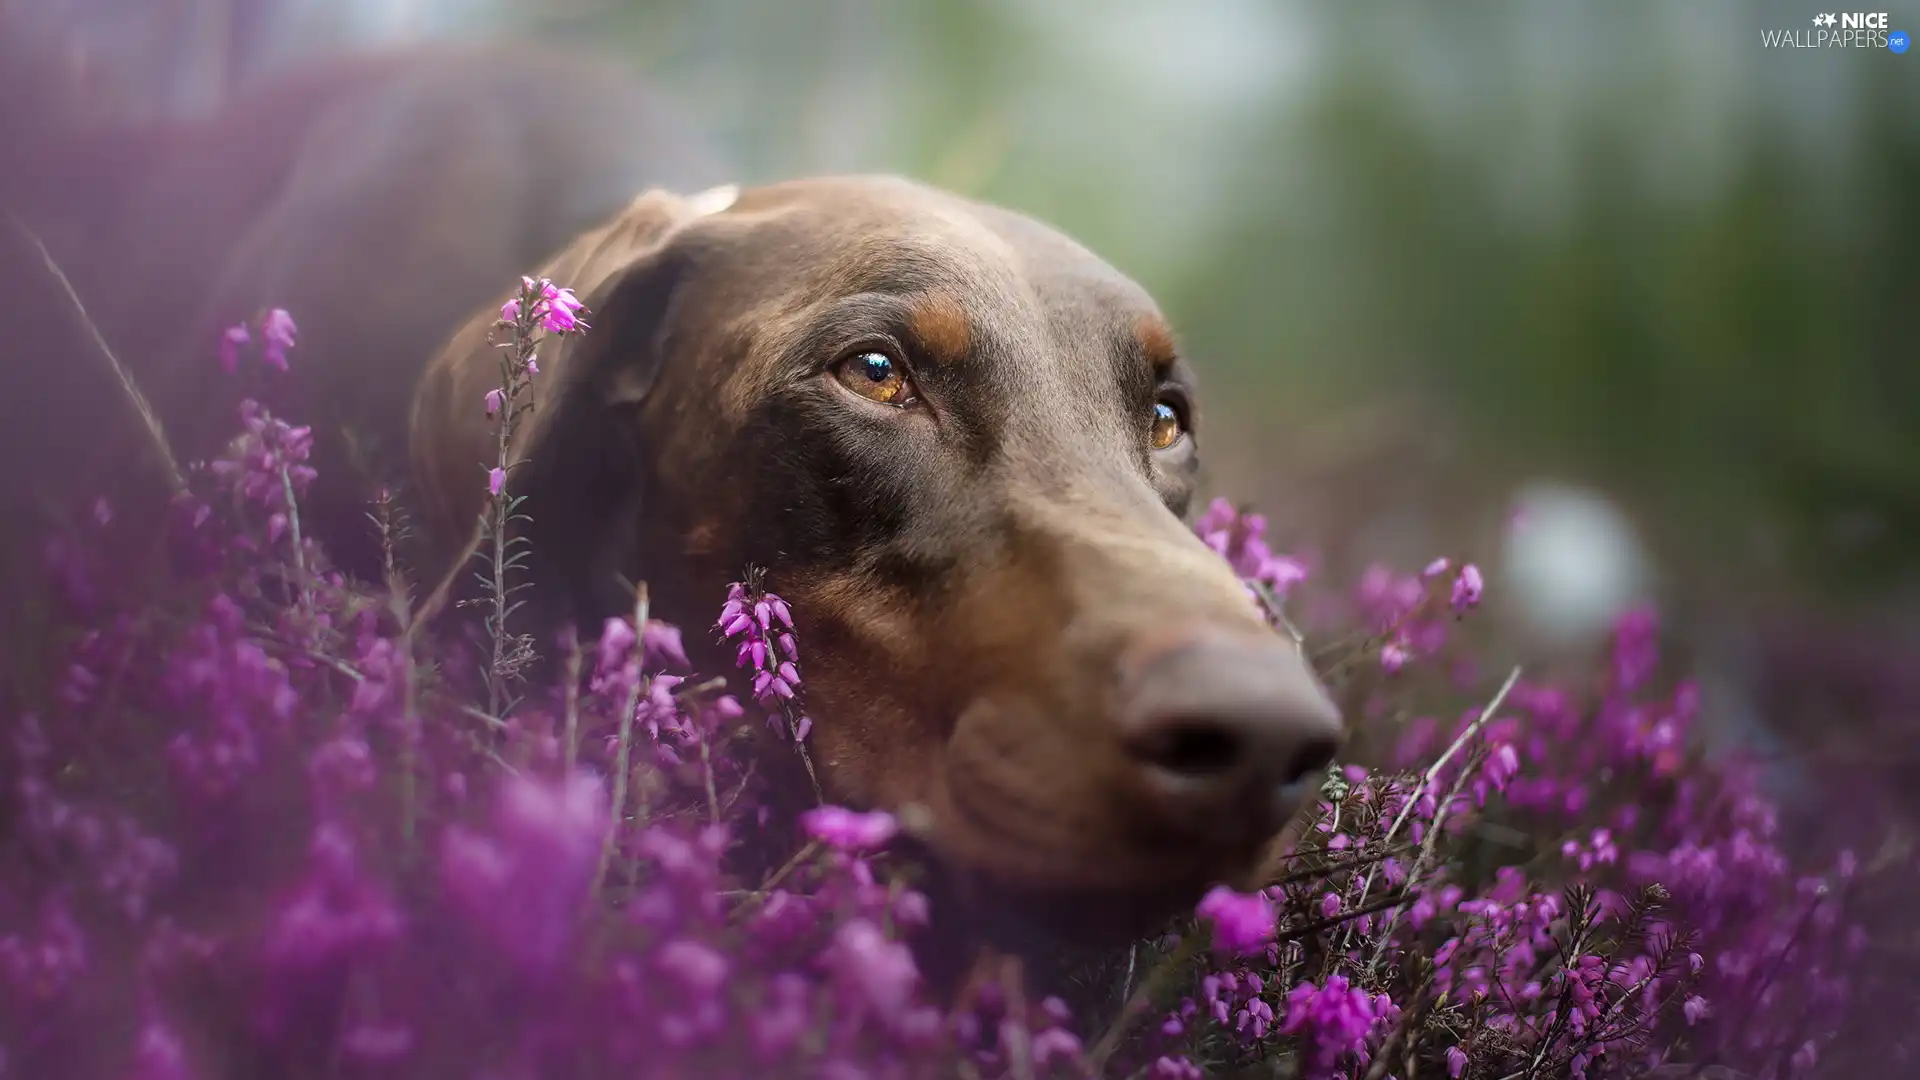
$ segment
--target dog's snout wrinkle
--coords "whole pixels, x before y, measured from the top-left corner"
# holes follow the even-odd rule
[[[1133,666],[1121,716],[1122,740],[1140,772],[1156,825],[1171,834],[1225,846],[1241,846],[1273,834],[1289,820],[1309,795],[1312,779],[1333,760],[1344,738],[1340,715],[1294,648],[1276,638],[1270,642],[1223,636],[1188,637],[1158,649]]]

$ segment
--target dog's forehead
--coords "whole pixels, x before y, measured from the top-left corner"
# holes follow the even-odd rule
[[[730,210],[732,216],[757,221],[762,246],[779,251],[784,272],[804,278],[803,288],[813,299],[868,292],[941,295],[975,316],[1025,311],[1037,317],[1095,319],[1127,327],[1162,327],[1158,308],[1144,289],[1085,247],[1034,218],[909,181],[883,176],[799,181],[746,191]]]

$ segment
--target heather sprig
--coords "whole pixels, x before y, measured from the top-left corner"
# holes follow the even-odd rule
[[[790,608],[784,600],[764,588],[764,570],[749,567],[745,580],[731,584],[715,630],[723,640],[734,642],[736,667],[752,674],[752,691],[757,702],[768,712],[769,720],[791,738],[819,797],[819,782],[806,742],[813,721],[803,712],[799,696],[803,684],[799,669],[798,637]]]
[[[507,623],[526,601],[516,598],[533,583],[524,579],[530,540],[516,528],[528,519],[520,511],[526,496],[509,490],[509,474],[525,463],[514,459],[514,436],[534,404],[530,397],[534,379],[539,373],[538,352],[545,337],[586,331],[584,304],[570,291],[546,279],[522,278],[519,292],[504,304],[495,331],[505,331],[507,340],[494,342],[499,351],[499,385],[487,392],[481,405],[494,423],[497,458],[487,470],[488,501],[482,513],[481,534],[486,569],[476,575],[485,596],[474,602],[485,606],[484,627],[492,650],[482,671],[490,715],[503,718],[518,702],[512,691],[536,656],[532,637],[512,632]]]

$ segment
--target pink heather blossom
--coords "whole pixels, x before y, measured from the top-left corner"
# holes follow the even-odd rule
[[[1410,658],[1407,648],[1399,641],[1389,643],[1382,647],[1380,654],[1380,661],[1384,670],[1390,674],[1399,671],[1407,663]]]
[[[584,304],[576,297],[571,289],[563,288],[550,292],[545,298],[549,306],[544,318],[544,327],[553,333],[566,333],[585,328],[585,323],[580,317],[584,310]]]
[[[735,641],[735,666],[753,673],[752,687],[755,699],[771,713],[788,710],[803,686],[791,610],[784,600],[772,593],[737,581],[729,587],[728,598],[715,625],[722,638]],[[808,724],[803,716],[792,718],[794,736],[802,741]]]
[[[1613,672],[1620,689],[1626,692],[1640,688],[1651,678],[1658,664],[1658,644],[1659,622],[1657,614],[1651,606],[1642,605],[1631,609],[1616,621],[1614,635]]]
[[[505,488],[506,474],[504,469],[496,467],[489,470],[488,489],[491,495],[497,497],[501,495]]]
[[[1520,764],[1518,753],[1511,744],[1501,743],[1489,754],[1485,767],[1485,774],[1492,787],[1496,790],[1504,790],[1515,775],[1519,772]]]
[[[1280,1032],[1298,1037],[1303,1042],[1310,1075],[1327,1075],[1343,1059],[1362,1049],[1370,1035],[1397,1011],[1383,995],[1377,998],[1351,986],[1345,976],[1333,975],[1321,987],[1308,980],[1295,985],[1286,996],[1287,1011]]]
[[[588,329],[582,317],[585,312],[584,303],[568,288],[560,288],[547,279],[536,280],[522,277],[522,294],[509,300],[501,308],[501,319],[507,322],[518,322],[521,315],[523,302],[528,295],[534,296],[531,313],[537,326],[551,333],[564,334]],[[529,373],[538,373],[529,365]]]
[[[1461,567],[1452,589],[1450,602],[1453,609],[1457,614],[1463,614],[1480,604],[1483,595],[1484,585],[1482,574],[1476,565],[1470,563]]]
[[[801,820],[803,828],[808,835],[837,849],[848,851],[869,851],[883,846],[898,833],[898,822],[892,815],[882,811],[862,813],[831,805],[816,808],[803,814]]]
[[[498,414],[504,406],[505,397],[503,391],[497,387],[488,391],[485,396],[485,410],[487,416],[492,417]]]
[[[237,324],[226,329],[223,333],[219,344],[218,357],[222,369],[230,376],[237,373],[241,349],[251,342],[251,333],[245,324]]]
[[[1704,1018],[1709,1015],[1711,1010],[1707,1001],[1699,995],[1689,995],[1683,1003],[1683,1012],[1688,1026],[1696,1025]]]
[[[1446,1057],[1448,1076],[1457,1080],[1465,1071],[1469,1063],[1468,1054],[1460,1047],[1456,1045],[1448,1048],[1446,1052]]]
[[[1276,914],[1267,898],[1259,893],[1243,894],[1221,885],[1210,890],[1195,909],[1198,916],[1213,923],[1215,945],[1228,953],[1242,953],[1256,948],[1272,938],[1276,924]]]
[[[131,1075],[136,1080],[192,1080],[199,1074],[190,1065],[184,1043],[174,1029],[155,1018],[142,1026],[137,1037],[136,1052]]]
[[[725,984],[730,966],[726,957],[707,945],[689,940],[676,940],[662,947],[654,961],[661,971],[671,976],[688,992],[702,996],[712,995]]]
[[[865,919],[857,919],[844,924],[835,935],[826,957],[826,963],[837,981],[850,998],[875,1015],[890,1019],[899,1018],[910,1006],[919,975],[910,950],[903,944],[889,940],[878,926]]]
[[[571,942],[609,823],[606,789],[597,777],[579,774],[559,783],[539,781],[523,776],[508,776],[498,790],[490,830],[481,833],[457,827],[448,830],[442,844],[440,869],[444,891],[487,943],[529,970],[548,970],[562,959]]]
[[[297,329],[291,316],[285,309],[275,308],[269,311],[262,321],[261,328],[263,341],[262,356],[265,362],[283,372],[289,369],[287,353],[294,345]]]
[[[1195,530],[1203,541],[1231,564],[1239,576],[1248,581],[1263,584],[1278,597],[1284,598],[1292,588],[1309,578],[1308,568],[1300,559],[1273,552],[1265,538],[1266,520],[1259,514],[1242,514],[1226,499],[1215,499],[1195,524]]]
[[[1150,1069],[1149,1074],[1154,1080],[1204,1080],[1205,1073],[1197,1064],[1184,1057],[1163,1056],[1156,1059]]]

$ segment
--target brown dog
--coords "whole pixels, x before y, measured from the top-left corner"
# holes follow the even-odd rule
[[[797,611],[816,758],[828,798],[859,806],[927,808],[934,852],[965,879],[1063,928],[1105,937],[1133,933],[1195,900],[1209,883],[1243,878],[1308,795],[1342,739],[1341,719],[1298,652],[1270,631],[1230,570],[1183,525],[1197,470],[1194,381],[1155,305],[1141,289],[1078,245],[1030,219],[894,178],[808,180],[689,200],[655,190],[538,271],[581,294],[593,313],[587,335],[548,341],[532,420],[520,429],[517,490],[528,497],[535,589],[587,620],[625,608],[619,575],[649,581],[658,610],[692,628],[710,623],[726,583],[754,563]],[[417,480],[449,545],[464,540],[482,506],[492,433],[481,400],[498,379],[490,309],[476,316],[429,368],[416,398],[412,435]]]

